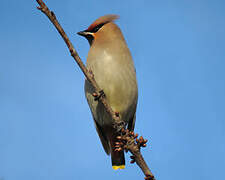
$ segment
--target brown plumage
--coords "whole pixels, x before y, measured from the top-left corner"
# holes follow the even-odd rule
[[[85,37],[86,37],[90,44],[90,48],[87,59],[87,68],[93,72],[96,81],[103,90],[110,105],[114,112],[119,112],[121,120],[128,124],[128,129],[132,130],[134,129],[136,108],[137,104],[137,96],[138,92],[137,88],[136,73],[131,55],[121,31],[117,25],[113,21],[119,17],[116,15],[107,15],[99,18],[90,25],[87,30],[77,33]],[[111,154],[112,163],[113,169],[124,168],[125,163],[123,151],[119,152],[114,152],[116,137],[118,135],[113,127],[113,120],[105,110],[102,104],[97,101],[95,101],[92,95],[94,90],[89,82],[85,80],[85,94],[94,119],[95,126],[105,151],[107,154]]]

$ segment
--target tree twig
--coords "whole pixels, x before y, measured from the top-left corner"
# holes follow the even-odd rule
[[[141,135],[139,139],[137,138],[139,134],[135,134],[127,129],[126,130],[122,129],[121,134],[122,135],[117,137],[117,138],[119,142],[117,144],[119,145],[116,147],[124,149],[126,152],[129,151],[131,152],[133,156],[131,156],[131,163],[132,163],[136,162],[137,164],[141,169],[145,175],[146,176],[145,179],[148,180],[155,180],[155,178],[145,161],[140,151],[141,147],[146,147],[147,140],[145,140]],[[136,143],[135,141],[136,139]]]
[[[42,0],[36,0],[39,5],[38,9],[42,11],[49,19],[55,27],[60,34],[67,46],[69,50],[71,55],[74,59],[84,74],[86,78],[90,83],[93,87],[96,93],[92,96],[96,96],[100,98],[97,100],[103,104],[107,112],[109,113],[116,123],[116,128],[117,130],[121,130],[124,126],[117,113],[115,113],[109,105],[105,96],[101,96],[102,90],[98,85],[95,80],[94,76],[91,71],[90,73],[87,69],[83,63],[77,52],[66,34],[62,27],[59,23],[53,11],[50,11],[48,7],[46,5]],[[155,180],[155,179],[153,175],[147,165],[145,161],[140,152],[140,148],[136,142],[134,136],[129,136],[128,134],[127,139],[127,141],[125,145],[125,150],[129,151],[133,154],[135,161],[142,170],[145,175],[145,179],[151,180]]]

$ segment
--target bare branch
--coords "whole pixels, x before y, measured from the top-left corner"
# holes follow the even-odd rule
[[[121,121],[118,112],[114,112],[110,106],[109,105],[106,98],[105,99],[104,93],[100,87],[98,85],[95,80],[94,76],[92,72],[86,68],[74,47],[63,29],[59,23],[53,11],[50,11],[48,7],[46,5],[42,0],[36,0],[39,5],[38,9],[42,11],[49,19],[55,27],[60,34],[67,46],[69,50],[71,55],[80,68],[84,74],[86,78],[94,88],[95,92],[93,95],[95,98],[97,100],[103,104],[106,110],[111,116],[114,119],[115,123],[115,129],[119,131],[121,131],[123,127],[125,127],[124,123]],[[155,180],[154,176],[153,175],[147,165],[145,161],[140,152],[140,143],[139,141],[135,142],[135,138],[134,133],[130,132],[127,129],[126,133],[121,135],[121,138],[125,138],[126,142],[123,146],[125,147],[123,147],[126,151],[130,151],[133,155],[133,161],[137,163],[138,165],[142,170],[146,177],[144,178],[147,180]]]

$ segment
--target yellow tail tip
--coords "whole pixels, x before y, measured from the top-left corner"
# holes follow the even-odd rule
[[[125,165],[120,165],[118,166],[112,166],[112,167],[114,170],[123,169],[125,168]]]

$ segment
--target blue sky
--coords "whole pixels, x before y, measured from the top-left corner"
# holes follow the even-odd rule
[[[59,20],[84,62],[89,48],[88,42],[75,33],[86,28],[98,17],[107,14],[117,14],[121,17],[117,22],[123,32],[133,56],[137,73],[139,92],[136,127],[135,131],[149,140],[148,147],[142,151],[145,158],[158,180],[175,180],[224,179],[225,155],[225,44],[225,1],[219,0],[171,0],[155,1],[151,0],[129,1],[76,1],[72,0],[60,1],[48,0],[47,4],[55,13]],[[0,180],[22,180],[101,179],[143,179],[143,175],[136,165],[129,164],[129,155],[127,154],[127,165],[125,170],[117,171],[112,170],[110,159],[104,152],[96,133],[90,112],[84,96],[83,84],[84,80],[83,75],[71,57],[63,41],[47,18],[36,9],[37,3],[33,0],[28,1],[2,0],[0,14],[1,20],[0,47],[1,51],[0,68]]]

